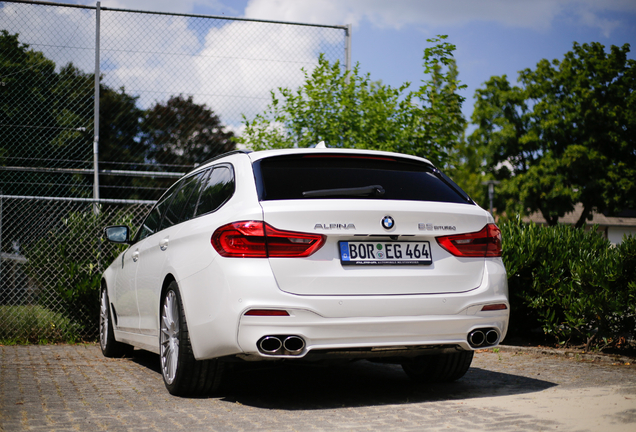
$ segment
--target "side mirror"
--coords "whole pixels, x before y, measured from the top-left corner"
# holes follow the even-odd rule
[[[116,243],[130,243],[130,229],[126,226],[109,226],[104,229],[105,236],[108,241]]]

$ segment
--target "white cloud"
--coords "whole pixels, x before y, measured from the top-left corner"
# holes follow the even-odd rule
[[[351,24],[358,25],[366,21],[377,27],[398,29],[412,25],[434,29],[440,27],[454,26],[476,21],[494,22],[507,26],[543,30],[548,29],[555,18],[561,14],[572,15],[580,25],[600,29],[606,36],[620,25],[620,21],[603,18],[605,12],[636,12],[636,1],[631,0],[422,0],[248,0],[246,11],[241,10],[245,0],[101,0],[102,7],[181,13],[191,13],[200,7],[211,13],[232,16],[244,16],[248,18],[327,24]],[[57,0],[62,2],[95,6],[96,0]]]
[[[177,0],[179,1],[170,0],[100,0],[101,6],[104,7],[150,11],[160,11],[176,13],[187,13],[191,12],[195,5],[201,3],[210,3],[215,4],[219,2],[215,1],[211,1],[203,2],[195,0]],[[96,1],[85,1],[84,4],[88,5],[95,6]]]
[[[83,70],[92,70],[95,64],[94,53],[95,40],[94,31],[94,13],[88,10],[64,8],[52,8],[13,3],[5,3],[0,10],[0,29],[6,30],[11,34],[19,33],[19,42],[29,44],[32,49],[43,52],[47,58],[54,60],[59,67],[71,62]]]
[[[250,0],[245,11],[245,16],[250,18],[294,21],[316,23],[352,24],[357,25],[366,20],[377,27],[399,29],[405,26],[414,25],[433,29],[442,26],[462,25],[474,21],[496,22],[508,26],[544,30],[550,27],[552,21],[560,14],[573,14],[579,17],[579,23],[586,26],[597,27],[609,34],[619,23],[600,17],[603,12],[636,12],[636,3],[632,0],[492,0],[391,0],[313,0],[309,1],[287,0]]]
[[[125,15],[119,14],[104,14],[102,28],[102,63],[112,65],[112,70],[105,72],[106,83],[112,87],[124,85],[129,93],[141,95],[140,104],[146,107],[177,94],[193,95],[195,102],[206,104],[219,114],[223,122],[239,125],[243,114],[250,118],[263,111],[270,100],[270,91],[279,87],[295,88],[303,82],[302,66],[310,71],[317,62],[318,53],[324,40],[319,28],[308,32],[304,27],[237,21],[216,21],[209,27],[209,21],[198,21],[200,28],[184,17]]]
[[[205,40],[205,47],[198,55],[195,61],[196,68],[201,78],[200,92],[212,107],[228,106],[228,121],[236,122],[241,112],[251,119],[256,113],[263,111],[269,100],[269,91],[282,86],[294,88],[301,84],[304,76],[301,71],[302,66],[311,71],[316,62],[321,39],[313,37],[297,27],[245,22],[233,22],[222,27],[211,29]]]
[[[295,0],[250,0],[246,12],[246,17],[329,23],[350,23],[357,25],[364,19],[381,28],[400,28],[407,25],[423,25],[432,27],[462,24],[475,20],[497,21],[516,26],[545,26],[545,16],[553,15],[561,8],[560,3],[552,0],[537,0],[530,2],[525,1],[495,0],[484,2],[469,0],[444,1],[402,0],[387,1],[383,0],[313,0],[309,2],[299,2]]]
[[[610,37],[611,33],[621,25],[621,22],[618,20],[612,20],[605,18],[594,12],[590,9],[585,9],[577,10],[575,13],[577,17],[580,24],[585,26],[594,28],[598,28],[605,37]]]
[[[128,92],[142,95],[141,102],[145,107],[154,99],[164,100],[166,95],[187,93],[200,86],[199,77],[196,71],[193,57],[201,47],[193,31],[189,29],[187,19],[183,17],[117,13],[103,13],[101,25],[101,58],[105,84],[115,88],[125,86]]]
[[[153,11],[175,13],[192,13],[195,7],[200,6],[204,6],[215,13],[228,12],[239,14],[242,12],[235,9],[224,4],[229,2],[222,0],[99,0],[102,8],[110,8],[125,9],[143,11]],[[95,7],[98,0],[57,0],[57,2]]]

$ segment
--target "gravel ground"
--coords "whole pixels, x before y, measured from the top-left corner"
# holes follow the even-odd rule
[[[61,345],[57,346],[0,346],[0,430],[163,431],[183,430],[194,431],[282,431],[348,430],[445,431],[485,430],[508,431],[636,431],[636,368],[628,358],[596,357],[570,352],[510,347],[478,352],[467,375],[455,383],[444,385],[414,385],[398,366],[376,364],[364,361],[333,367],[269,364],[259,363],[235,370],[228,378],[226,388],[217,396],[205,398],[176,398],[166,392],[158,367],[158,356],[138,350],[131,359],[105,359],[96,345]]]

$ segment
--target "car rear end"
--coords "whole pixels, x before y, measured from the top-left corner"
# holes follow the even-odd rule
[[[240,299],[237,340],[243,359],[273,359],[388,358],[401,359],[434,353],[452,353],[497,345],[505,335],[510,315],[505,270],[501,259],[501,237],[491,215],[479,207],[455,184],[424,159],[391,153],[349,150],[309,149],[250,153],[256,189],[262,212],[262,219],[235,220],[214,231],[212,243],[221,260],[226,260],[224,279]],[[242,263],[256,263],[251,274]]]

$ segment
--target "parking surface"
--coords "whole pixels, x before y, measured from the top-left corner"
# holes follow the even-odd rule
[[[158,356],[137,350],[131,359],[105,359],[96,345],[58,346],[0,346],[0,430],[163,431],[219,431],[408,430],[463,431],[467,430],[520,431],[636,431],[636,367],[632,365],[582,361],[561,356],[505,350],[477,353],[471,369],[464,378],[450,385],[415,386],[397,366],[361,362],[329,367],[259,364],[233,371],[224,390],[215,397],[193,399],[172,397],[166,392],[158,367]]]

